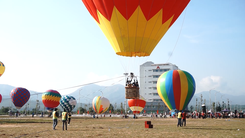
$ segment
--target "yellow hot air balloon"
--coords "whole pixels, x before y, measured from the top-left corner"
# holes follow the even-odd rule
[[[177,19],[182,12],[191,0],[82,0],[84,4],[103,32],[109,41],[117,55],[125,56],[130,57],[140,57],[149,56],[163,36]]]
[[[3,72],[4,74],[5,68],[4,64],[0,61],[0,76],[2,76]]]

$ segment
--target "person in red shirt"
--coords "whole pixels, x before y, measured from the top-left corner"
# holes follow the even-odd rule
[[[184,112],[182,112],[182,126],[186,126],[186,113]]]

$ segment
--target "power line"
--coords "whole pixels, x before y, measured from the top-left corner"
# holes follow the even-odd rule
[[[58,89],[58,92],[60,90],[64,90],[74,88],[83,86],[92,84],[97,83],[98,83],[111,80],[121,78],[126,76],[120,76],[118,77],[117,77],[105,80],[98,81],[84,84],[79,85],[75,86],[68,87],[66,88]]]

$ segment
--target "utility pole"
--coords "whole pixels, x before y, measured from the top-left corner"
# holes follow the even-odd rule
[[[80,111],[81,111],[81,107],[80,96],[80,91],[83,89],[80,89],[79,92],[79,105],[78,110],[79,108],[79,114],[81,114]]]
[[[203,98],[202,93],[200,97],[201,97],[201,106],[202,104],[202,100],[203,102],[202,96]]]
[[[127,106],[127,100],[125,97],[125,115],[127,114],[126,110]],[[125,82],[126,84],[126,80],[128,73],[124,73],[125,77]],[[126,95],[124,96],[126,97]],[[125,118],[126,118],[127,117],[125,117]]]
[[[197,110],[197,103],[198,99],[196,97],[196,112]]]
[[[206,99],[204,99],[204,104],[206,107]],[[207,106],[206,109],[207,110],[208,110]],[[206,110],[205,112],[207,112]]]

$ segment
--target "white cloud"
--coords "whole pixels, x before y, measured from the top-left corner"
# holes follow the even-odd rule
[[[218,76],[209,76],[204,78],[198,83],[199,85],[199,90],[202,91],[206,91],[212,89],[218,89],[222,86],[223,82],[222,81],[222,77]]]

